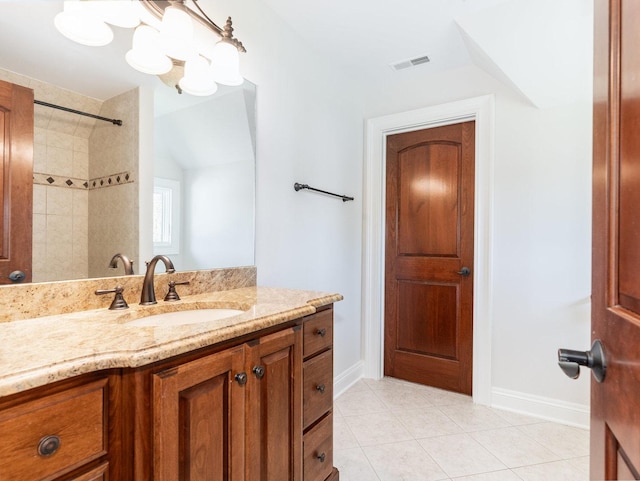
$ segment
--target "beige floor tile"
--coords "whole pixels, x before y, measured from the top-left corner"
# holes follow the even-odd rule
[[[333,436],[334,451],[339,450],[359,447],[358,442],[348,426],[344,417],[334,417],[333,424],[334,427]]]
[[[462,429],[436,407],[429,407],[421,409],[407,409],[400,411],[394,413],[415,439],[419,439],[454,434],[462,433]]]
[[[512,469],[523,481],[585,481],[585,474],[568,462],[564,460],[550,463],[539,464]]]
[[[482,406],[471,404],[451,404],[453,405],[439,406],[440,410],[448,416],[453,421],[458,425],[466,432],[494,429],[511,426],[508,421],[498,415],[489,408]]]
[[[385,444],[413,439],[410,433],[399,420],[396,416],[389,412],[382,412],[371,415],[346,416],[345,420],[351,431],[361,446],[369,446],[379,444]]]
[[[363,450],[381,481],[433,481],[447,479],[447,475],[415,440],[403,442],[366,447]]]
[[[438,406],[458,405],[462,404],[467,405],[472,405],[472,397],[467,395],[443,390],[427,386],[423,386],[423,391],[427,397],[431,404]]]
[[[501,409],[497,409],[493,408],[492,410],[498,415],[514,426],[534,424],[542,423],[547,422],[543,419],[534,417],[514,412]]]
[[[510,470],[502,470],[493,472],[461,477],[457,477],[452,480],[454,481],[522,481],[522,479]],[[558,479],[557,481],[562,481]]]
[[[380,481],[361,448],[352,448],[336,451],[334,451],[334,464],[338,469],[340,473],[340,481]]]
[[[507,469],[505,465],[467,433],[460,434],[424,439],[418,441],[425,450],[451,478]]]
[[[566,458],[580,457],[589,455],[589,431],[587,430],[549,422],[518,427],[520,430],[561,457]]]
[[[588,431],[552,423],[533,417],[473,404],[471,397],[392,378],[377,380],[363,379],[349,389],[336,400],[334,408],[334,461],[340,472],[340,481],[417,481],[430,480],[455,481],[571,481],[588,479],[589,465]]]
[[[471,436],[494,455],[503,463],[510,468],[550,462],[559,460],[562,458],[515,427],[510,427],[486,431],[482,431],[470,433]]]
[[[432,405],[425,394],[413,388],[401,386],[394,389],[385,389],[375,390],[374,394],[378,399],[384,403],[386,407],[392,411],[405,410],[407,409],[428,407]]]
[[[586,480],[588,477],[590,468],[589,464],[590,464],[590,456],[585,456],[583,457],[568,459],[567,462],[568,462],[577,469],[581,471],[584,475]]]
[[[389,410],[374,394],[371,390],[359,390],[353,391],[349,390],[337,399],[335,404],[343,416],[349,416],[379,413]]]

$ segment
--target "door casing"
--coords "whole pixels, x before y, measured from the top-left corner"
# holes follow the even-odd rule
[[[383,375],[384,344],[384,293],[385,171],[386,161],[385,156],[387,135],[474,120],[476,124],[476,147],[474,268],[473,341],[473,400],[478,404],[491,405],[491,312],[491,276],[493,173],[494,143],[494,95],[487,95],[469,99],[367,120],[364,174],[364,203],[365,209],[363,243],[363,283],[362,318],[364,365],[363,373],[366,378],[380,379]]]

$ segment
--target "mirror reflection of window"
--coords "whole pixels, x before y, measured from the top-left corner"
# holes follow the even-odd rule
[[[153,208],[153,236],[154,254],[179,254],[180,250],[180,182],[175,180],[154,177]]]

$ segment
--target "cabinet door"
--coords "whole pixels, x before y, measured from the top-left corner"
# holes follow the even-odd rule
[[[152,377],[154,435],[153,439],[154,481],[242,481],[244,461],[244,435],[245,385],[234,378],[244,370],[244,346],[239,346],[156,373]]]
[[[301,346],[302,336],[300,327],[294,327],[259,339],[256,343],[250,343],[248,350],[248,372],[249,380],[246,434],[246,479],[253,481],[302,481],[302,475],[302,402],[301,367],[302,359]]]

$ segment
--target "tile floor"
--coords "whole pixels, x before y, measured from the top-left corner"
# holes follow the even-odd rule
[[[584,481],[588,479],[589,449],[589,431],[473,404],[470,397],[389,378],[378,381],[361,380],[336,400],[334,412],[334,464],[340,471],[340,481]]]

